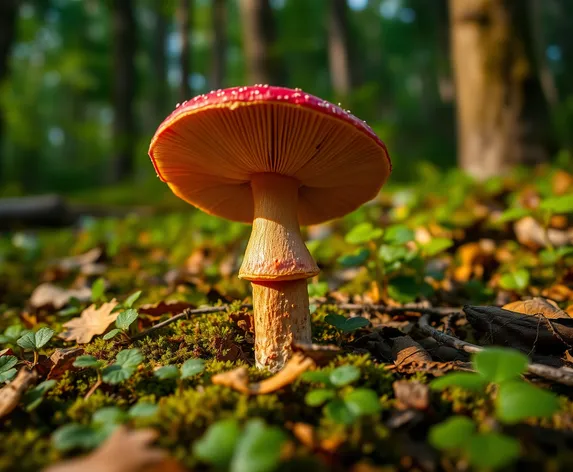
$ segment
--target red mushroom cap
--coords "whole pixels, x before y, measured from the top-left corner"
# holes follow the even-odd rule
[[[160,125],[151,142],[149,153],[159,178],[168,184],[176,195],[206,212],[232,220],[251,223],[253,219],[253,201],[249,179],[253,174],[273,172],[299,180],[299,224],[315,224],[345,215],[375,197],[391,172],[391,162],[385,145],[365,123],[340,107],[297,89],[292,89],[263,85],[223,89],[196,97],[180,105]]]

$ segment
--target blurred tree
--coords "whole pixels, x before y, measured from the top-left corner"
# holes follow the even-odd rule
[[[481,179],[496,175],[518,164],[530,165],[545,161],[549,158],[551,150],[550,122],[546,103],[540,83],[530,31],[530,12],[528,4],[509,0],[450,0],[453,60],[458,114],[458,162],[463,169],[475,177]]]
[[[9,72],[9,61],[12,48],[16,38],[16,26],[19,3],[18,0],[4,0],[0,2],[0,86],[7,77]],[[4,123],[3,110],[0,108],[0,182],[2,181],[3,175],[4,162],[2,148],[4,133]]]
[[[227,34],[227,0],[213,0],[211,9],[212,21],[211,67],[211,85],[212,89],[219,89],[224,87],[224,82],[226,71]]]
[[[331,80],[334,93],[336,97],[342,99],[348,96],[353,86],[353,68],[351,64],[351,42],[348,18],[348,6],[346,0],[330,0],[328,7],[329,8],[328,21],[328,34],[329,64]]]
[[[247,68],[247,78],[249,83],[254,84],[287,85],[286,73],[276,50],[276,28],[272,9],[268,0],[239,0],[241,14],[244,52]]]
[[[192,93],[189,81],[190,79],[190,69],[191,51],[190,47],[191,21],[193,6],[192,0],[179,0],[179,4],[177,10],[177,19],[179,31],[180,53],[180,71],[181,75],[180,82],[179,99],[182,102],[191,98]]]
[[[151,1],[150,4],[153,17],[153,41],[151,57],[153,76],[153,109],[154,121],[160,122],[164,117],[168,109],[169,102],[166,99],[166,94],[168,90],[167,75],[167,59],[166,54],[168,22],[168,18],[166,10],[166,2]]]
[[[114,111],[113,138],[114,144],[110,178],[111,182],[118,182],[133,176],[134,171],[136,139],[136,124],[134,110],[134,104],[137,87],[135,65],[136,43],[137,33],[132,0],[112,0],[111,4],[114,57],[113,68],[110,72],[113,76],[113,99]]]

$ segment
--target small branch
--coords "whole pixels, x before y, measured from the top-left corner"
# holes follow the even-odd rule
[[[461,340],[453,336],[443,333],[429,325],[429,315],[423,315],[420,319],[418,324],[421,330],[426,334],[432,337],[438,342],[454,348],[471,354],[481,352],[485,348]],[[555,368],[541,364],[529,363],[527,370],[530,373],[549,380],[569,386],[573,386],[573,373],[563,368]]]

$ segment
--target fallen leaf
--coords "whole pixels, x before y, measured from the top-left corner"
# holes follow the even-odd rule
[[[538,249],[542,247],[546,247],[548,240],[555,247],[561,247],[573,243],[573,229],[565,230],[550,228],[546,231],[533,217],[528,216],[519,220],[514,223],[514,230],[517,240],[523,245],[533,249]]]
[[[548,288],[543,290],[541,294],[546,298],[554,300],[558,302],[573,301],[573,290],[567,286],[562,284],[556,284]]]
[[[23,367],[18,373],[14,380],[2,388],[0,390],[0,418],[1,418],[11,413],[18,404],[22,396],[28,389],[31,386],[36,382],[38,376],[35,370],[31,371]]]
[[[82,254],[74,256],[63,258],[57,261],[56,266],[60,269],[64,271],[70,271],[78,269],[85,265],[91,264],[97,262],[103,256],[103,251],[101,247],[96,247]]]
[[[413,362],[421,363],[432,362],[432,358],[426,350],[409,336],[402,336],[393,339],[392,353],[396,366],[403,366]]]
[[[513,302],[505,305],[501,308],[511,311],[528,315],[542,315],[547,318],[571,318],[565,311],[560,309],[554,301],[539,297],[536,297],[531,299],[527,300]]]
[[[118,303],[114,298],[112,301],[105,303],[97,309],[95,303],[83,310],[80,316],[72,319],[62,325],[68,329],[58,336],[67,341],[76,340],[78,344],[87,344],[96,335],[103,334],[111,323],[116,320],[118,313],[111,313]]]
[[[408,409],[413,408],[419,410],[425,410],[429,407],[430,401],[430,395],[429,388],[427,385],[417,381],[400,380],[393,383],[393,388],[397,403],[397,409]]]
[[[335,452],[345,440],[343,436],[335,433],[327,438],[319,439],[316,429],[311,425],[306,423],[299,422],[288,425],[294,436],[305,446],[313,450],[319,450],[331,453]]]
[[[226,386],[242,393],[252,395],[272,393],[292,383],[305,371],[315,366],[314,361],[300,353],[294,353],[283,369],[271,377],[260,382],[253,383],[249,383],[248,373],[246,367],[241,367],[213,376],[211,380],[213,384]]]
[[[89,287],[85,287],[78,289],[65,289],[50,283],[42,283],[33,292],[29,300],[30,306],[37,310],[42,309],[51,309],[58,310],[64,307],[73,297],[81,301],[89,301],[91,298],[91,290]]]
[[[84,349],[82,348],[73,347],[71,348],[56,349],[52,355],[47,360],[47,364],[50,368],[46,379],[59,379],[66,372],[71,369],[76,358],[84,353]]]
[[[155,430],[150,429],[130,430],[123,425],[117,428],[99,448],[84,456],[60,462],[43,470],[43,472],[136,472],[149,471],[149,466],[155,466],[150,471],[163,471],[163,461],[167,460],[167,453],[159,448],[152,446],[152,442],[157,438],[158,434]]]
[[[143,305],[138,308],[138,312],[141,314],[155,315],[153,316],[161,315],[169,313],[179,313],[186,309],[191,308],[195,308],[195,305],[188,302],[180,301],[162,301],[152,304],[147,304]]]

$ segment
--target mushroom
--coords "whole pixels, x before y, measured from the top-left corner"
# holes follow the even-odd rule
[[[343,216],[376,196],[391,172],[391,163],[385,145],[365,123],[341,108],[300,90],[264,85],[258,85],[214,91],[180,104],[160,125],[151,141],[149,153],[158,176],[179,197],[207,213],[235,221],[252,223],[252,231],[238,277],[252,282],[255,335],[256,366],[276,372],[281,369],[290,357],[292,343],[310,344],[311,334],[307,279],[318,274],[319,269],[302,240],[299,225],[313,225]]]

